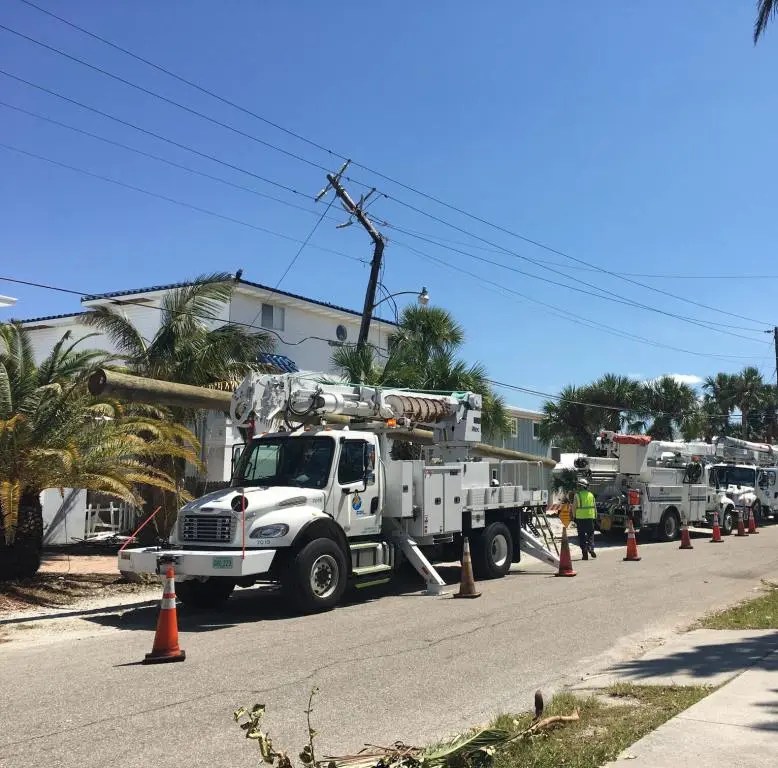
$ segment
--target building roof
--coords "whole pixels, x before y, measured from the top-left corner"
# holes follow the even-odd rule
[[[361,316],[361,312],[334,304],[314,299],[247,280],[239,279],[235,283],[281,295],[336,311],[356,316]],[[192,281],[174,283],[152,286],[144,288],[119,291],[84,296],[81,300],[83,302],[122,297],[160,291],[167,291],[192,285]],[[397,325],[392,321],[375,318],[381,322],[391,325]]]
[[[73,312],[71,313],[66,313],[62,314],[29,318],[18,319],[18,322],[25,324],[52,320],[63,319],[80,316],[87,313],[83,312]]]

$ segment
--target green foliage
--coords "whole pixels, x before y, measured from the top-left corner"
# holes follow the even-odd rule
[[[607,374],[588,385],[564,387],[557,399],[544,403],[543,410],[545,415],[540,427],[541,438],[569,452],[580,451],[589,455],[596,454],[595,437],[603,430],[644,433],[660,440],[672,440],[681,437],[686,440],[710,440],[714,437],[735,433],[747,439],[770,440],[777,438],[776,410],[778,406],[778,392],[774,386],[766,384],[756,367],[747,367],[737,374],[721,373],[708,377],[703,383],[701,396],[690,386],[670,376],[664,376],[649,382],[640,382],[614,374]],[[738,410],[742,417],[740,422],[732,422]]]
[[[136,504],[142,503],[137,490],[141,484],[178,493],[179,489],[170,475],[154,466],[153,460],[161,456],[174,456],[197,463],[199,446],[190,432],[152,409],[123,406],[110,398],[96,399],[89,395],[85,382],[93,367],[108,361],[104,352],[77,349],[79,342],[72,342],[70,332],[66,333],[40,365],[35,364],[28,334],[19,323],[0,324],[0,525],[5,546],[14,545],[22,502],[36,506],[39,493],[48,488],[87,488]]]
[[[754,24],[753,39],[755,44],[758,42],[765,31],[768,23],[773,19],[778,11],[778,4],[773,0],[757,0],[757,17]]]
[[[468,364],[458,357],[464,338],[463,330],[448,312],[440,308],[411,306],[403,310],[398,327],[388,338],[388,357],[382,361],[374,347],[341,346],[333,354],[333,363],[340,373],[351,382],[435,392],[471,391],[483,395],[483,430],[485,435],[502,436],[510,432],[510,426],[503,398],[495,393],[481,364]]]
[[[778,585],[762,581],[765,588],[764,593],[758,597],[745,601],[727,609],[712,614],[704,618],[695,627],[718,630],[773,629],[778,629]]]

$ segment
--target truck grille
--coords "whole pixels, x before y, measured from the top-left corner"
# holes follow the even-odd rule
[[[213,516],[185,515],[181,527],[181,536],[183,541],[192,542],[206,542],[227,543],[231,542],[233,529],[232,524],[233,520],[231,516]]]

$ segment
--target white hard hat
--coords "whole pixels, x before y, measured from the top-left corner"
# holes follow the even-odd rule
[[[584,487],[588,487],[589,483],[588,482],[585,478],[579,478],[577,482],[577,484],[582,486]]]

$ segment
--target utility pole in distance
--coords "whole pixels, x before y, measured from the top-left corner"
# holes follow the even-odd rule
[[[370,325],[382,260],[385,242],[383,237],[376,229],[365,213],[362,206],[371,193],[360,199],[359,203],[355,203],[341,184],[340,177],[348,164],[347,162],[337,174],[327,174],[328,186],[317,196],[317,200],[321,198],[331,186],[342,202],[343,206],[349,214],[354,216],[369,234],[374,243],[374,249],[369,280],[366,292],[357,347],[363,348],[368,339]]]

